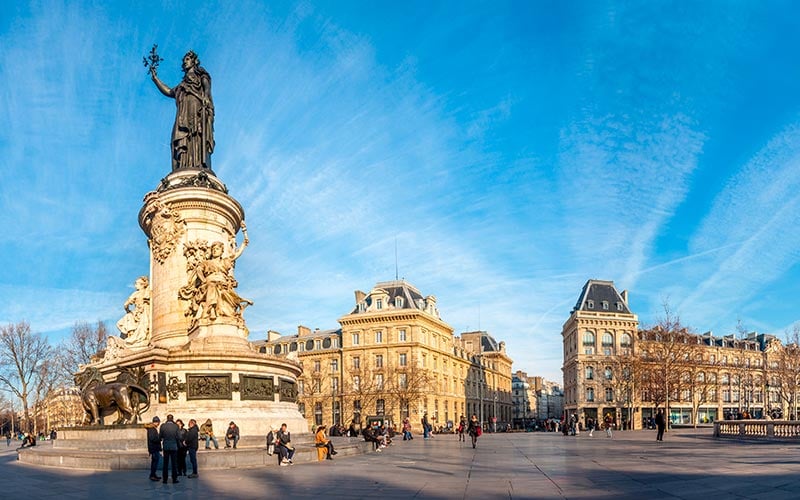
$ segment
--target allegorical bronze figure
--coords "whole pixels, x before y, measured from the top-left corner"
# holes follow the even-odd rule
[[[156,46],[154,46],[149,56],[144,58],[144,65],[149,68],[152,79],[156,86],[164,95],[175,99],[177,108],[171,143],[172,157],[172,171],[187,169],[204,169],[211,170],[211,155],[214,149],[214,107],[211,95],[211,79],[209,73],[202,67],[196,54],[192,51],[187,52],[183,59],[182,67],[184,72],[184,79],[173,88],[167,86],[157,77],[157,66],[162,59],[156,54]]]

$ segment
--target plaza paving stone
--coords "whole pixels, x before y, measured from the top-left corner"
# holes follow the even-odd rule
[[[205,499],[260,499],[274,497],[293,499],[331,498],[430,499],[723,499],[800,499],[800,443],[774,442],[770,443],[715,440],[708,429],[670,431],[660,444],[652,431],[616,432],[611,440],[604,435],[568,437],[552,433],[529,433],[487,434],[480,438],[475,450],[451,436],[439,435],[429,440],[400,441],[382,452],[287,467],[201,471],[198,480],[181,477],[178,485],[149,482],[148,471],[119,471],[111,472],[37,467],[16,462],[13,448],[0,447],[3,480],[0,490],[2,498],[82,499],[171,498]],[[206,453],[226,453],[223,449]]]

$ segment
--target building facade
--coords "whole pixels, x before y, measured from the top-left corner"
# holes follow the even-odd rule
[[[657,410],[667,411],[671,424],[697,425],[710,423],[719,419],[749,417],[796,418],[800,410],[800,350],[797,337],[785,345],[773,335],[753,332],[717,337],[710,332],[695,334],[670,318],[652,328],[641,330],[636,315],[629,309],[627,292],[619,293],[611,281],[589,280],[583,288],[576,305],[562,329],[565,416],[576,415],[582,424],[610,416],[617,427],[638,429],[652,425]]]
[[[575,414],[583,422],[610,414],[616,422],[622,414],[622,404],[625,400],[614,392],[613,366],[618,354],[628,353],[639,326],[637,316],[630,311],[626,292],[618,293],[612,281],[589,280],[585,285],[569,318],[562,326],[564,394],[564,410],[569,414]]]
[[[531,408],[531,401],[534,401],[535,393],[532,389],[527,373],[519,370],[512,375],[512,403],[513,427],[517,429],[523,429],[534,426],[535,421],[535,416]]]
[[[513,427],[517,429],[527,429],[544,428],[544,423],[550,419],[560,419],[563,412],[563,391],[559,383],[546,380],[539,376],[529,376],[525,371],[517,370],[512,377],[512,391]]]
[[[414,286],[403,280],[377,283],[369,293],[356,291],[354,308],[338,320],[340,328],[327,330],[313,330],[300,326],[296,335],[281,335],[271,331],[266,341],[258,343],[262,352],[298,359],[304,370],[298,382],[298,406],[311,427],[325,423],[349,424],[352,419],[359,423],[374,417],[399,425],[407,417],[416,428],[425,414],[436,428],[457,425],[460,416],[474,413],[485,422],[511,422],[511,360],[505,352],[505,345],[483,331],[454,335],[453,328],[441,319],[435,297],[422,295]]]

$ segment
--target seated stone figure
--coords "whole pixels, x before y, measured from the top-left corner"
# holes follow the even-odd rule
[[[136,290],[130,295],[123,306],[126,313],[116,324],[123,336],[127,346],[147,345],[149,339],[150,329],[150,291],[149,280],[147,276],[140,276],[135,282],[135,286]]]

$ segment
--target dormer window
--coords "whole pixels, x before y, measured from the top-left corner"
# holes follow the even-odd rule
[[[365,302],[361,302],[359,303],[358,304],[358,312],[362,313],[366,311],[366,304]]]
[[[606,301],[602,301],[602,309],[604,310],[608,310],[609,308],[609,303]]]
[[[376,299],[376,309],[381,310],[383,306],[383,302],[382,299]]]
[[[588,300],[587,303],[587,308],[590,309],[594,309],[594,301],[592,300]]]
[[[617,311],[621,311],[623,310],[623,306],[621,302],[617,302],[616,305],[616,307]]]
[[[397,309],[403,308],[404,303],[404,299],[403,298],[398,296],[399,297],[395,297],[395,308],[399,308]]]

